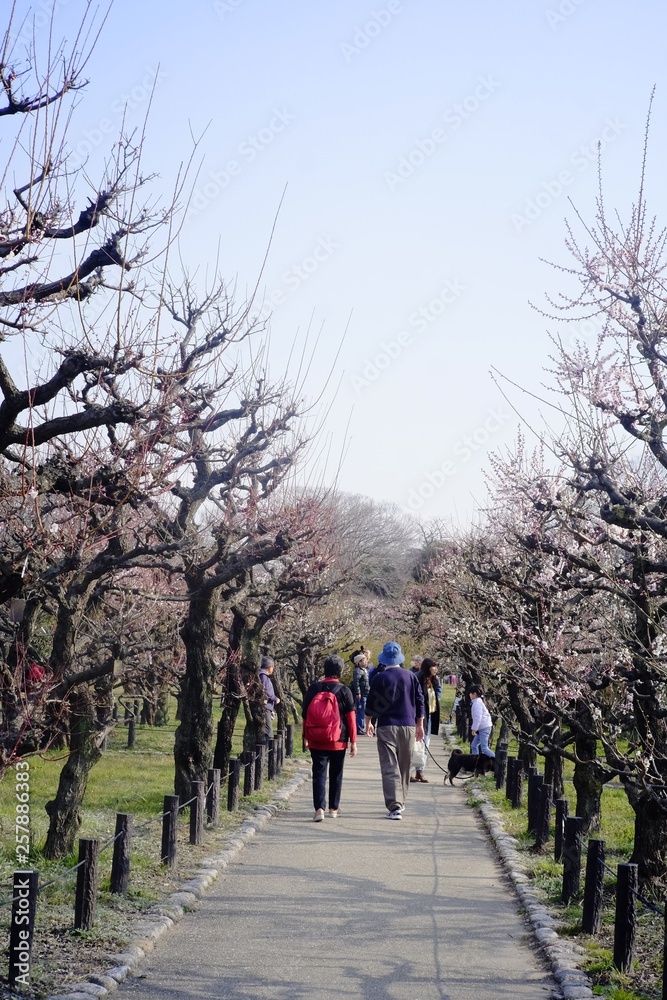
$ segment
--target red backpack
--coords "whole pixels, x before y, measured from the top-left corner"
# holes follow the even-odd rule
[[[308,707],[304,727],[304,735],[308,743],[334,743],[340,741],[342,726],[340,710],[337,696],[334,690],[328,689],[316,693]]]

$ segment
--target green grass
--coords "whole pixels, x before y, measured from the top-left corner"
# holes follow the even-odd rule
[[[628,974],[619,973],[613,966],[614,896],[615,879],[612,874],[607,874],[605,888],[605,908],[601,933],[595,938],[581,934],[581,928],[586,846],[583,851],[580,895],[567,906],[562,905],[562,864],[553,860],[554,846],[552,838],[540,854],[535,853],[534,836],[527,834],[527,786],[524,782],[523,806],[515,811],[505,796],[504,789],[496,790],[493,776],[486,776],[476,783],[500,813],[505,830],[517,839],[517,846],[528,874],[541,889],[547,902],[558,915],[558,933],[575,940],[587,953],[583,964],[590,976],[595,995],[602,996],[609,1000],[658,1000],[662,976],[662,948],[663,920],[639,907],[636,962]],[[628,861],[633,850],[634,828],[634,814],[623,789],[613,785],[604,787],[601,802],[601,828],[590,835],[605,841],[606,862],[613,870],[618,863]],[[573,765],[565,762],[565,796],[570,804],[570,815],[575,813],[576,795],[572,779]],[[470,795],[471,803],[477,802],[477,794],[471,786]],[[510,745],[509,754],[516,755],[517,746]]]
[[[83,804],[82,825],[77,836],[107,840],[114,835],[116,812],[132,813],[136,829],[154,819],[144,830],[137,829],[132,842],[130,887],[127,898],[113,896],[109,891],[112,848],[100,853],[100,885],[96,922],[93,931],[82,933],[72,929],[75,875],[66,873],[77,861],[73,856],[55,862],[47,861],[40,852],[48,829],[48,818],[44,806],[55,794],[66,754],[54,753],[30,757],[30,811],[32,846],[29,865],[39,871],[40,884],[61,876],[57,882],[39,893],[36,922],[32,995],[39,998],[108,964],[107,955],[120,951],[131,935],[132,920],[148,906],[169,894],[194,873],[198,861],[220,849],[232,830],[259,804],[270,800],[282,778],[245,799],[241,794],[238,813],[226,812],[226,786],[222,788],[220,824],[214,829],[207,829],[203,847],[189,845],[189,810],[180,816],[176,869],[166,870],[160,862],[161,824],[157,818],[162,811],[164,795],[173,793],[174,768],[173,747],[176,726],[172,705],[171,720],[165,727],[137,726],[135,747],[127,749],[127,728],[120,724],[110,737],[108,748],[91,772]],[[0,787],[0,900],[11,896],[12,874],[17,865],[15,847],[15,769],[10,769]],[[237,754],[242,748],[244,720],[240,717],[234,735],[232,753]],[[0,926],[6,940],[10,907],[0,908]],[[294,728],[295,759],[301,758],[300,726]],[[6,982],[7,957],[0,964],[0,983]]]

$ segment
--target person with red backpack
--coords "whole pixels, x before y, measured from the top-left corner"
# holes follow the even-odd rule
[[[334,819],[338,816],[342,785],[345,754],[349,741],[351,757],[355,756],[357,751],[357,732],[354,699],[351,690],[339,680],[345,665],[338,655],[329,655],[324,662],[324,678],[311,684],[305,695],[303,703],[303,727],[304,741],[311,754],[314,813],[313,821],[320,822],[324,819],[326,803],[326,777],[329,770],[329,816]]]

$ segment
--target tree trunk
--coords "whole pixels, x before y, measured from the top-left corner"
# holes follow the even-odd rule
[[[531,703],[528,697],[524,692],[515,682],[511,682],[508,687],[508,694],[511,706],[520,728],[518,757],[523,761],[524,768],[536,765],[536,751],[531,747],[535,726],[535,721],[531,709]]]
[[[632,804],[635,814],[634,837],[634,849],[630,861],[637,864],[639,880],[645,886],[650,884],[654,886],[664,882],[667,875],[667,866],[665,862],[667,855],[667,812],[665,800],[659,800],[654,793],[643,791]]]
[[[207,771],[212,765],[212,751],[211,746],[213,730],[212,713],[216,668],[213,654],[215,635],[216,594],[208,589],[198,589],[199,580],[189,579],[188,583],[191,596],[188,608],[188,614],[181,631],[186,653],[185,672],[181,680],[180,693],[181,722],[176,732],[174,749],[175,769],[174,791],[180,796],[182,801],[189,799],[191,781],[207,781]]]
[[[316,667],[312,647],[307,646],[299,648],[296,665],[294,669],[294,673],[296,681],[303,698],[311,683],[316,679]]]
[[[564,772],[563,759],[561,755],[553,751],[545,753],[544,774],[544,783],[552,785],[553,793],[553,801],[564,797]]]
[[[224,691],[222,697],[222,714],[218,724],[213,767],[219,768],[223,777],[228,773],[235,727],[241,703],[242,693],[242,687],[240,669],[237,658],[234,654],[230,654],[227,663],[227,670]]]
[[[46,858],[51,860],[64,857],[72,853],[76,835],[81,823],[80,811],[87,785],[90,770],[102,755],[98,745],[99,731],[96,721],[95,701],[87,685],[82,685],[74,691],[70,700],[70,751],[68,759],[61,772],[55,799],[47,803],[45,808],[50,818],[49,828],[43,852]]]
[[[601,815],[602,776],[599,768],[595,762],[597,749],[597,742],[595,737],[587,733],[577,732],[574,744],[577,760],[575,764],[573,780],[577,794],[576,807],[576,815],[583,818],[583,836],[600,829]]]

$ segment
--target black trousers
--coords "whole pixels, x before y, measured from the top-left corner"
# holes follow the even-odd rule
[[[327,766],[329,770],[329,809],[339,809],[342,788],[343,772],[346,750],[319,750],[311,749],[312,767],[313,801],[314,809],[326,809],[326,788]]]

